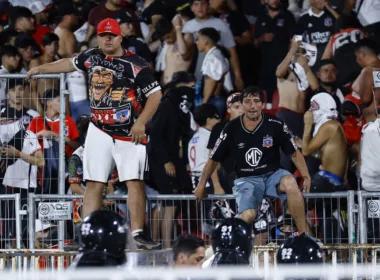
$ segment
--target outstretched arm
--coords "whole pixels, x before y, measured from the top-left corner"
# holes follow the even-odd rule
[[[54,62],[41,65],[36,67],[29,70],[27,74],[27,78],[29,78],[34,75],[43,74],[53,74],[66,73],[75,71],[75,69],[73,65],[72,58],[65,58]]]

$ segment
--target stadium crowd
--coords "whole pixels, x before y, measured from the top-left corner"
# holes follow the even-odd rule
[[[380,3],[375,0],[105,0],[0,0],[0,38],[1,74],[26,74],[29,79],[0,79],[1,194],[20,193],[22,207],[27,207],[29,193],[58,195],[60,90],[59,79],[32,79],[36,74],[67,73],[66,84],[69,94],[66,100],[65,139],[66,194],[85,194],[85,201],[74,200],[73,223],[66,234],[72,237],[84,218],[94,211],[107,208],[129,217],[131,232],[138,247],[149,249],[172,247],[179,216],[188,209],[176,200],[157,201],[152,209],[152,222],[147,230],[145,194],[195,194],[200,201],[208,194],[233,194],[237,202],[218,201],[204,204],[211,221],[231,217],[236,214],[254,229],[255,245],[265,244],[289,232],[307,232],[327,243],[336,242],[336,227],[344,237],[347,232],[343,205],[330,202],[305,203],[301,192],[324,193],[352,190],[378,191],[380,186],[380,122],[378,115],[380,92],[380,61],[378,57],[380,41]],[[3,220],[1,227],[1,248],[13,248],[14,223]],[[48,239],[57,234],[54,225],[44,226],[37,219],[36,235]],[[104,199],[104,194],[128,194],[128,205]],[[335,223],[324,231],[314,223],[323,216]],[[1,209],[12,221],[14,204],[1,202]],[[23,240],[27,239],[27,215],[22,218]],[[215,225],[207,232],[205,223],[202,230],[210,237]],[[282,208],[275,205],[285,202]]]

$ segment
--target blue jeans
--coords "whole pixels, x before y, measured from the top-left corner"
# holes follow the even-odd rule
[[[77,122],[82,115],[86,115],[90,116],[90,104],[88,99],[84,100],[83,100],[75,102],[70,102],[71,115],[75,122]]]
[[[287,199],[285,194],[278,195],[277,189],[283,177],[289,175],[294,176],[287,171],[283,169],[278,169],[277,171],[268,173],[263,175],[239,178],[234,181],[233,193],[235,197],[238,208],[238,214],[250,209],[255,209],[256,211],[265,196],[276,198],[283,200]]]

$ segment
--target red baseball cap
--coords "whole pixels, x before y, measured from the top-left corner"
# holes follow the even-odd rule
[[[108,18],[106,18],[99,23],[97,27],[97,34],[99,35],[105,33],[109,33],[117,36],[121,35],[120,26],[118,22],[114,19]]]

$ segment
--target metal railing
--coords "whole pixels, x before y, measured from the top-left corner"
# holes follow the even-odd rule
[[[55,88],[60,90],[59,134],[59,155],[57,159],[59,163],[58,178],[49,178],[52,179],[57,179],[58,183],[58,194],[65,195],[65,176],[66,178],[65,169],[65,126],[66,106],[65,95],[69,94],[66,88],[66,74],[62,73],[63,74],[42,74],[33,76],[33,80],[30,84],[28,89],[26,79],[27,76],[24,74],[14,74],[0,75],[0,81],[12,82],[12,80],[20,79],[24,79],[24,83],[23,86],[26,91],[29,91],[30,100],[26,99],[28,98],[22,99],[22,103],[23,107],[26,107],[25,104],[30,104],[32,103],[31,99],[33,99],[32,92],[36,91],[37,96],[37,100],[33,100],[36,102],[37,106],[36,110],[41,111],[45,114],[45,111],[38,107],[41,105],[40,100],[41,102],[40,92],[45,92],[46,89]],[[63,231],[64,233],[64,224],[62,221],[58,221],[60,230],[58,233],[59,241],[64,239]],[[59,79],[59,88],[54,86],[54,79]],[[7,95],[10,87],[3,89]],[[36,88],[32,88],[33,81],[36,83]],[[47,86],[47,80],[51,80],[50,86]],[[42,85],[43,89],[39,88],[40,85],[39,82],[42,81]],[[29,225],[31,220],[31,215],[29,215]],[[63,243],[59,245],[63,248],[64,244]],[[9,106],[9,103],[4,106]],[[27,107],[29,110],[29,105]]]
[[[175,226],[180,226],[182,230],[174,230],[174,234],[170,233],[172,242],[175,238],[177,232],[182,233],[190,233],[197,234],[204,238],[210,234],[205,231],[206,223],[212,227],[213,220],[209,215],[211,203],[220,200],[225,200],[234,201],[233,195],[211,195],[200,203],[197,204],[195,195],[147,195],[147,227],[152,231],[156,219],[153,213],[156,207],[168,201],[176,201],[178,206],[178,215],[174,216],[175,222]],[[347,226],[347,237],[344,238],[335,233],[340,229],[339,225],[343,223],[339,214],[336,218],[324,216],[319,217],[319,225],[314,227],[321,235],[323,240],[332,240],[332,236],[326,236],[326,231],[324,230],[332,220],[336,221],[337,226],[332,230],[332,234],[337,235],[332,243],[338,243],[342,244],[347,243],[352,244],[356,243],[355,220],[355,214],[354,191],[347,192],[328,193],[308,194],[304,194],[306,205],[311,204],[321,204],[325,208],[329,208],[325,205],[330,203],[319,200],[324,199],[330,201],[335,200],[339,208],[341,199],[347,207],[343,209],[347,214],[347,218],[345,222]],[[35,231],[34,221],[37,217],[38,203],[54,203],[58,201],[71,201],[84,198],[80,195],[39,195],[31,193],[29,196],[29,233],[29,248],[34,249]],[[107,195],[106,199],[120,202],[117,204],[113,205],[111,210],[121,213],[121,209],[120,204],[126,205],[128,195]],[[62,233],[58,238],[60,244],[64,244],[64,241],[69,239],[65,234],[66,232],[58,225],[58,231]],[[277,242],[276,236],[265,243]],[[73,233],[70,235],[75,235],[75,225],[72,223]],[[58,245],[59,249],[63,249],[64,246]],[[275,225],[274,225],[266,231],[270,231]],[[128,212],[124,214],[128,217]],[[65,236],[61,240],[60,236]]]

